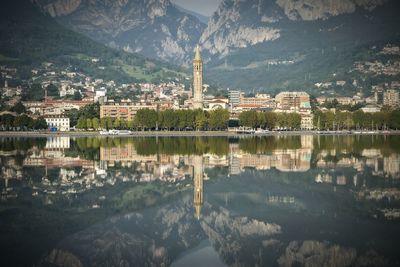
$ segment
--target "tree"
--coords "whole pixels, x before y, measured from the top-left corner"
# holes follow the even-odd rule
[[[267,128],[272,129],[276,127],[277,120],[277,116],[276,113],[272,112],[266,112],[264,113],[265,121],[265,128]]]
[[[92,127],[92,119],[88,118],[86,120],[86,127],[84,128],[88,129],[91,129]]]
[[[107,119],[108,118],[104,117],[100,119],[100,123],[98,124],[100,124],[100,128],[103,129],[107,129]]]
[[[23,97],[22,95],[23,100],[38,101],[39,101],[43,100],[44,96],[44,91],[41,85],[37,83],[33,83],[30,88],[27,88],[24,92]]]
[[[195,124],[196,130],[202,130],[206,127],[207,119],[205,113],[201,110],[200,109],[195,112]]]
[[[67,116],[70,120],[70,126],[72,127],[77,125],[77,123],[79,116],[79,110],[75,109],[70,109],[72,110],[65,111],[64,115]]]
[[[359,110],[353,113],[353,122],[356,127],[357,128],[361,128],[359,127],[363,128],[364,122],[364,112],[361,110]]]
[[[48,97],[49,96],[58,97],[59,95],[59,91],[57,87],[56,85],[55,87],[55,85],[51,83],[52,84],[49,84],[46,88]]]
[[[257,122],[259,127],[264,129],[267,128],[267,124],[266,123],[267,121],[266,116],[264,112],[258,112],[257,115]]]
[[[156,111],[155,110],[151,110],[146,108],[147,109],[141,109],[137,111],[135,119],[136,120],[138,125],[144,130],[145,129],[150,129],[155,128],[158,122],[158,115]]]
[[[113,124],[113,128],[118,129],[121,127],[121,120],[117,118],[117,119],[114,120]]]
[[[93,118],[92,121],[92,127],[95,131],[96,130],[99,128],[99,123],[100,125],[99,120],[98,118]]]
[[[134,121],[132,120],[128,120],[127,123],[127,128],[131,130],[133,130],[135,125],[134,126]]]
[[[38,117],[35,121],[34,124],[34,128],[38,130],[43,129],[47,129],[48,127],[46,120],[42,117]]]
[[[173,128],[177,127],[178,122],[178,118],[175,113],[175,111],[171,109],[164,110],[161,114],[160,126],[163,128],[167,128],[169,130]]]
[[[287,114],[287,127],[291,129],[300,129],[301,125],[301,115],[297,113],[291,113]]]
[[[75,91],[73,96],[73,100],[82,100],[82,96],[80,92],[79,91]]]
[[[229,113],[227,110],[223,109],[218,109],[211,111],[209,114],[208,124],[211,129],[218,130],[226,129],[228,125],[229,117]]]
[[[12,112],[16,112],[17,114],[21,114],[26,113],[26,108],[21,101],[20,101],[16,103],[11,109]]]
[[[112,129],[113,127],[113,119],[109,117],[107,117],[106,122],[106,129]]]
[[[400,129],[400,110],[395,110],[391,112],[389,117],[390,119],[390,127],[393,129]]]
[[[78,117],[91,118],[97,117],[98,119],[100,116],[100,105],[99,103],[95,103],[93,104],[89,104],[84,106],[79,110]]]
[[[127,128],[127,121],[124,119],[120,119],[120,128],[125,129]]]
[[[82,117],[80,117],[77,122],[76,128],[81,129],[85,129],[86,127],[86,119]]]
[[[177,111],[178,123],[178,128],[179,130],[183,129],[187,127],[187,123],[186,119],[187,113],[189,111],[185,110],[179,110]]]
[[[248,127],[255,128],[258,126],[258,116],[256,111],[255,110],[252,110],[248,111],[243,111],[239,116],[239,125]]]
[[[31,120],[32,120],[30,117],[24,114],[20,116],[16,116],[14,119],[13,126],[15,127],[22,128],[26,128],[31,124]]]
[[[285,114],[281,113],[277,113],[276,116],[276,120],[277,126],[281,127],[279,128],[283,128],[287,127],[287,122]]]

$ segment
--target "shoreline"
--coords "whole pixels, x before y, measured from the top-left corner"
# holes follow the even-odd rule
[[[286,136],[307,135],[320,135],[318,136],[335,135],[341,136],[348,135],[357,135],[361,136],[368,135],[400,135],[400,130],[395,131],[385,132],[369,132],[369,131],[360,133],[342,132],[328,132],[306,131],[271,131],[263,133],[253,134],[240,133],[225,131],[144,131],[132,132],[132,134],[124,135],[102,135],[97,131],[87,131],[83,132],[79,131],[61,132],[32,132],[28,131],[22,132],[4,131],[0,131],[0,137],[76,137],[186,137],[195,137],[199,136],[216,137],[225,137],[246,136],[250,137],[257,136],[277,136],[282,135]]]

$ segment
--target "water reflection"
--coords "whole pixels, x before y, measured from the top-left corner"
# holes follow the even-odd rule
[[[31,139],[4,138],[0,140],[0,159],[2,186],[0,217],[0,245],[6,256],[5,262],[15,265],[100,266],[197,265],[199,259],[211,266],[224,265],[264,266],[269,265],[289,266],[296,265],[335,266],[396,265],[400,263],[397,253],[400,211],[400,138],[396,136],[275,136],[269,137],[228,138],[218,137],[152,138],[79,138],[60,137]],[[21,246],[32,251],[24,259],[15,257]]]

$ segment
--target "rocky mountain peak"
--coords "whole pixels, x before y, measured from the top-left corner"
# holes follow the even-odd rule
[[[218,54],[225,56],[231,51],[239,48],[243,48],[260,43],[277,39],[280,35],[280,30],[268,24],[277,20],[277,16],[269,9],[270,5],[264,1],[260,0],[224,0],[210,19],[207,27],[204,31],[200,39],[200,43],[212,55]]]
[[[355,12],[356,8],[359,7],[363,8],[369,11],[371,11],[380,5],[384,4],[388,0],[277,0],[276,4],[283,9],[285,14],[291,20],[305,20],[307,21],[321,19],[326,19],[330,17],[348,13],[352,13]]]
[[[171,4],[169,0],[148,0],[147,3],[148,12],[148,16],[152,19],[153,19],[156,17],[161,17],[166,15],[167,13],[167,9]]]

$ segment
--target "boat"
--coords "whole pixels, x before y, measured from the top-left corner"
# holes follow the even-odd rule
[[[119,130],[117,133],[117,135],[129,135],[133,133],[129,130]]]
[[[258,134],[264,134],[269,132],[270,131],[260,128],[259,128],[253,133]]]
[[[254,134],[255,132],[255,130],[253,128],[249,127],[240,127],[236,129],[236,133],[241,134]]]
[[[101,133],[99,134],[104,135],[118,135],[120,131],[118,130],[113,130],[103,131],[105,130],[99,132]]]

